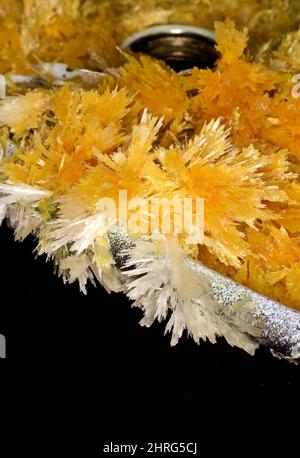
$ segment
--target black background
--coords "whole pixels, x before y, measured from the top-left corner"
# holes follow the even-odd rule
[[[14,242],[11,231],[3,226],[0,230],[1,264],[1,287],[0,332],[7,338],[7,359],[1,361],[2,401],[7,399],[9,416],[5,422],[15,431],[19,431],[9,443],[9,453],[0,456],[14,456],[14,449],[21,446],[23,453],[36,450],[43,452],[39,456],[46,456],[45,451],[53,450],[53,456],[73,456],[73,450],[82,451],[80,457],[101,456],[102,445],[113,441],[117,443],[138,443],[153,441],[197,441],[200,445],[200,457],[213,456],[216,450],[241,456],[248,452],[260,456],[265,449],[270,457],[271,447],[283,447],[287,457],[289,448],[299,444],[299,368],[292,364],[275,359],[265,350],[259,350],[255,358],[230,347],[222,340],[216,345],[202,342],[200,346],[185,338],[174,349],[169,346],[170,336],[164,336],[164,326],[158,324],[149,329],[139,327],[142,312],[133,308],[123,295],[109,295],[100,288],[89,287],[87,297],[80,293],[77,285],[65,285],[53,273],[53,265],[33,256],[34,240],[29,239],[22,243]]]

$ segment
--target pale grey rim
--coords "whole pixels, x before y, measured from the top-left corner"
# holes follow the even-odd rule
[[[178,24],[168,24],[164,25],[160,25],[149,27],[134,33],[125,39],[121,46],[122,51],[128,49],[135,43],[141,39],[154,36],[161,35],[172,35],[176,36],[185,35],[191,35],[196,36],[207,39],[211,41],[215,41],[215,36],[214,32],[208,29],[200,27]]]

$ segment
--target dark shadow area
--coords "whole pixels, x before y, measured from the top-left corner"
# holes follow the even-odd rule
[[[66,285],[53,274],[53,265],[32,254],[35,244],[33,240],[27,240],[23,243],[15,243],[10,231],[3,227],[0,232],[2,290],[0,313],[0,333],[5,335],[7,340],[7,368],[10,372],[8,383],[10,390],[10,411],[21,408],[14,417],[14,427],[18,424],[25,426],[32,413],[40,431],[33,429],[31,435],[27,435],[24,444],[30,443],[36,434],[44,436],[49,448],[59,435],[62,440],[59,450],[82,447],[86,452],[82,457],[102,456],[99,451],[104,443],[111,441],[198,441],[204,449],[207,445],[211,453],[198,456],[209,456],[218,447],[240,450],[236,438],[247,438],[247,451],[255,448],[260,437],[266,438],[266,449],[270,439],[266,427],[272,429],[272,444],[277,443],[286,427],[292,440],[293,414],[299,412],[299,368],[286,362],[275,359],[266,350],[260,350],[254,358],[239,350],[231,348],[222,340],[216,345],[202,342],[200,346],[185,338],[174,349],[169,346],[170,336],[164,336],[164,326],[158,324],[149,329],[141,328],[138,323],[142,312],[131,308],[128,300],[122,295],[109,295],[101,288],[89,287],[87,296],[81,295],[77,285]],[[49,419],[51,427],[44,424]],[[70,453],[61,456],[74,456]]]

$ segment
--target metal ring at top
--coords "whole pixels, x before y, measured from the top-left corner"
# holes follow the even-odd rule
[[[189,69],[195,66],[202,68],[213,67],[218,57],[218,53],[215,49],[215,36],[213,32],[205,28],[193,26],[177,24],[170,24],[166,25],[159,25],[150,27],[139,31],[126,38],[120,47],[124,50],[129,50],[144,53],[156,58],[164,61],[177,71]]]

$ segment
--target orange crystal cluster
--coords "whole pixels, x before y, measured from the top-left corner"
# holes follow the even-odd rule
[[[300,310],[300,99],[293,95],[293,75],[285,61],[284,69],[278,68],[278,54],[271,57],[259,53],[256,61],[246,55],[248,36],[247,30],[239,31],[231,19],[215,24],[217,44],[220,57],[215,69],[208,70],[193,69],[189,75],[177,74],[163,63],[146,56],[123,55],[116,51],[115,42],[125,33],[128,2],[116,2],[114,7],[122,11],[120,31],[114,30],[112,13],[109,2],[49,1],[28,0],[11,2],[1,0],[2,27],[0,35],[0,70],[6,77],[9,94],[0,104],[1,182],[19,185],[29,185],[52,193],[52,197],[40,202],[37,210],[46,223],[55,221],[57,215],[72,206],[88,216],[95,213],[98,200],[103,197],[116,198],[120,189],[126,189],[129,196],[184,197],[198,196],[205,198],[205,236],[203,245],[187,246],[183,235],[181,242],[187,253],[214,269],[270,297]],[[72,68],[81,67],[102,70],[114,66],[95,87],[87,88],[75,80],[58,87],[34,89],[22,93],[10,80],[12,74],[34,75],[38,73],[36,64],[42,62],[63,62]],[[258,2],[243,2],[243,9],[258,13]],[[162,1],[160,12],[171,18]],[[13,154],[8,153],[11,142],[15,145]],[[51,237],[43,231],[40,239]],[[177,2],[187,16],[183,3]],[[297,66],[295,58],[290,68]]]

